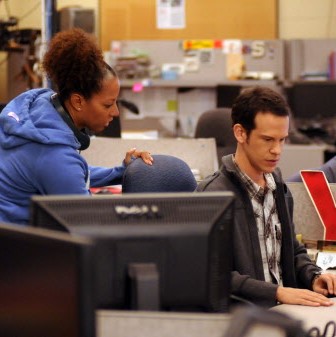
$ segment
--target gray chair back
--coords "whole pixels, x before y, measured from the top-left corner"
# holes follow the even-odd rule
[[[217,152],[218,161],[220,166],[222,156],[229,154],[234,153],[236,149],[237,142],[232,130],[231,109],[229,108],[217,108],[215,109],[209,110],[203,113],[198,120],[195,131],[195,138],[214,138],[216,142]]]

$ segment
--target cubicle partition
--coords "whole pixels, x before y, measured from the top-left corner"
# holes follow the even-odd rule
[[[284,63],[285,67],[285,77],[288,82],[302,80],[328,80],[330,54],[336,50],[336,39],[331,38],[329,39],[303,39],[283,40],[285,44],[285,58],[286,62]]]
[[[324,240],[325,230],[322,222],[320,217],[306,188],[303,182],[288,182],[288,186],[293,196],[294,202],[294,221],[296,228],[296,233],[302,235],[302,239],[310,241]],[[334,198],[336,198],[336,184],[332,183],[329,184],[331,192]]]
[[[293,175],[298,173],[301,169],[315,169],[320,167],[324,162],[325,152],[329,148],[324,144],[311,144],[307,145],[301,144],[285,144],[281,157],[279,164],[280,170],[281,168],[283,178],[285,181]]]
[[[336,69],[334,53],[336,44],[336,39],[267,40],[252,40],[224,39],[214,37],[208,40],[112,40],[108,61],[114,66],[118,66],[118,59],[124,59],[131,63],[138,57],[142,59],[141,72],[137,74],[136,66],[130,73],[121,72],[121,96],[139,106],[140,114],[136,115],[123,110],[121,116],[127,129],[153,127],[160,125],[159,130],[163,136],[192,136],[199,116],[205,111],[220,106],[230,106],[241,88],[257,85],[269,86],[287,95],[294,82],[303,81],[320,81],[316,88],[327,83],[331,86],[336,85],[329,80],[335,80]],[[311,119],[321,121],[321,117],[333,110],[320,108],[316,112],[316,118]],[[293,111],[300,106],[301,102],[295,102],[289,96],[289,102]],[[317,107],[319,102],[332,105],[332,99],[323,100],[316,95]],[[310,110],[313,105],[309,103]]]
[[[192,138],[170,138],[148,139],[130,139],[116,138],[94,137],[91,141],[90,147],[86,150],[82,152],[83,157],[87,160],[90,165],[103,166],[110,167],[120,165],[128,150],[135,147],[139,150],[147,150],[154,154],[166,154],[175,156],[185,161],[193,171],[197,173],[198,179],[202,179],[209,175],[213,174],[219,167],[217,156],[215,138],[202,138],[198,139]],[[316,168],[322,165],[324,161],[324,153],[327,148],[325,145],[304,145],[286,144],[279,164],[285,180],[302,169],[307,169]]]
[[[205,139],[180,139],[171,138],[149,139],[131,139],[111,138],[97,137],[91,139],[91,144],[89,148],[81,153],[90,165],[111,167],[121,165],[127,151],[135,147],[139,150],[146,150],[153,154],[163,154],[172,155],[185,161],[194,172],[198,174],[198,179],[202,179],[211,174],[218,169],[218,164],[215,140],[211,138]]]
[[[122,117],[127,123],[127,127],[132,127],[132,121],[138,123],[139,119],[154,118],[161,121],[167,129],[165,133],[175,136],[192,136],[198,117],[205,111],[216,107],[218,102],[218,86],[239,86],[244,87],[258,84],[270,86],[279,90],[278,81],[284,81],[284,42],[280,40],[226,40],[215,37],[209,40],[131,40],[111,41],[111,48],[108,61],[115,67],[121,78],[121,97],[138,105],[140,112],[138,116],[123,110]]]

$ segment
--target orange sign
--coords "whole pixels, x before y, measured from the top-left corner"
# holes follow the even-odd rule
[[[222,41],[220,40],[184,40],[183,43],[183,49],[185,50],[189,50],[194,49],[192,50],[203,49],[210,49],[221,48],[222,46]]]

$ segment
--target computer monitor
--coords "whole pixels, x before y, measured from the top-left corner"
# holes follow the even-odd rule
[[[87,239],[74,237],[68,234],[50,231],[43,229],[24,227],[17,225],[0,223],[0,336],[34,337],[39,336],[58,337],[62,336],[81,337],[95,337],[95,315],[94,300],[91,295],[92,281],[92,245]]]
[[[37,196],[32,198],[31,209],[31,225],[62,230],[89,236],[96,242],[96,291],[98,308],[118,309],[185,311],[216,312],[229,312],[230,285],[232,264],[232,230],[234,211],[234,195],[230,192],[207,192],[201,193],[187,192],[185,193],[152,193],[92,196]]]
[[[286,87],[286,92],[289,104],[295,119],[304,123],[312,123],[326,119],[335,118],[336,116],[336,97],[335,93],[336,89],[336,84],[329,82],[311,82],[298,82],[287,88]]]
[[[216,90],[217,98],[217,102],[216,106],[219,107],[224,107],[231,108],[235,100],[240,93],[242,89],[242,85],[232,85],[234,84],[227,85],[221,84],[223,85],[217,85]]]

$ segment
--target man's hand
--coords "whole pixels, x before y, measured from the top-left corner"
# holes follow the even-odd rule
[[[336,275],[331,273],[324,273],[320,275],[319,275],[313,280],[312,289],[316,292],[323,295],[327,296],[328,294],[336,296]]]
[[[293,288],[279,286],[276,293],[276,298],[280,303],[285,304],[291,304],[311,306],[317,307],[320,306],[330,306],[334,304],[330,299],[319,293],[310,290]]]

